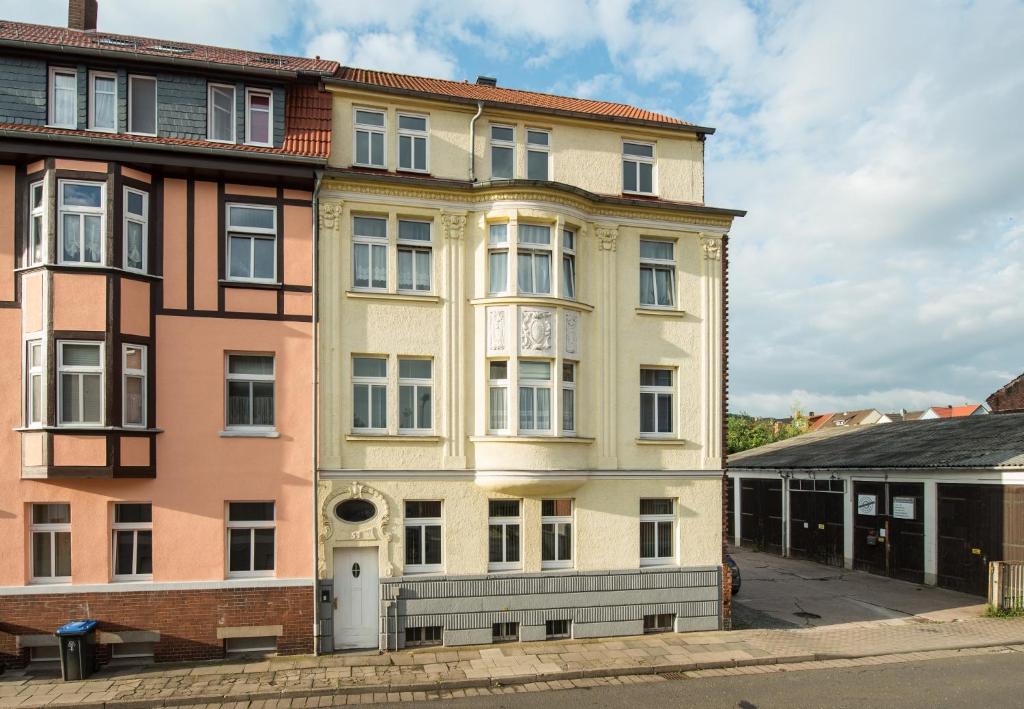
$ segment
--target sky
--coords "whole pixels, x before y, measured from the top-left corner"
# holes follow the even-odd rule
[[[172,3],[100,0],[100,30],[328,58],[356,66],[473,81],[479,73],[497,77],[501,86],[626,102],[719,129],[706,143],[706,203],[748,210],[730,236],[730,411],[785,416],[794,408],[821,412],[873,407],[888,411],[981,401],[1024,369],[1024,2],[1018,0],[924,1],[554,0],[483,2],[476,0],[177,0]],[[60,25],[66,22],[65,0],[0,0],[0,17]]]

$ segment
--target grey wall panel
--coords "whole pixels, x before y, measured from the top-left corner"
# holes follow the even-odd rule
[[[47,118],[46,96],[48,83],[47,66],[45,61],[15,57],[0,57],[0,122],[28,125],[45,125]]]

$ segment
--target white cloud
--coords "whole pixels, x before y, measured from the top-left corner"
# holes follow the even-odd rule
[[[415,34],[406,32],[396,34],[385,32],[356,34],[354,38],[350,34],[340,30],[335,30],[315,36],[308,43],[305,53],[336,60],[344,64],[363,68],[406,73],[443,78],[453,78],[456,71],[456,62],[443,52],[420,45]]]

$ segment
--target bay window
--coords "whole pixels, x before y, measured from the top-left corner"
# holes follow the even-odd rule
[[[493,360],[488,363],[488,429],[493,432],[504,432],[508,430],[508,360]]]
[[[550,361],[519,360],[519,430],[524,433],[549,433],[551,429],[551,365]]]
[[[550,295],[551,291],[550,279],[551,257],[551,229],[547,226],[519,224],[517,228],[517,254],[518,290],[522,294]]]
[[[354,153],[355,157],[354,163],[359,166],[385,168],[385,138],[386,116],[383,111],[363,109],[355,109]]]
[[[100,182],[88,182],[62,179],[59,183],[59,198],[58,203],[59,219],[60,263],[77,265],[102,264],[104,251],[105,195],[105,184]]]
[[[148,193],[125,186],[124,190],[123,215],[124,220],[123,231],[124,246],[123,263],[125,269],[140,272],[146,272],[147,266],[148,218]]]
[[[374,290],[387,290],[387,222],[385,218],[355,216],[353,220],[353,287],[357,289]]]
[[[147,418],[147,348],[141,345],[127,344],[123,346],[123,425],[127,427],[145,427]]]
[[[376,432],[385,433],[387,429],[387,359],[383,357],[353,357],[353,429],[363,433]]]
[[[489,224],[488,241],[488,294],[505,294],[508,290],[508,254],[509,248],[507,223]]]
[[[43,345],[42,340],[31,340],[26,343],[26,380],[25,403],[25,421],[27,426],[41,426],[43,422],[42,414],[44,369],[43,364]]]
[[[576,396],[576,363],[565,361],[562,365],[562,390],[561,394],[562,416],[562,431],[568,435],[574,435],[576,431]]]
[[[562,296],[567,299],[575,299],[576,295],[576,236],[575,232],[569,229],[563,229],[562,236]]]
[[[58,345],[58,420],[60,425],[99,426],[103,424],[103,344],[99,342],[82,342],[60,341]]]
[[[43,263],[45,259],[46,236],[45,227],[46,205],[44,198],[45,191],[44,183],[40,181],[32,184],[29,190],[29,204],[30,210],[29,233],[27,244],[27,256],[26,265],[32,266]]]

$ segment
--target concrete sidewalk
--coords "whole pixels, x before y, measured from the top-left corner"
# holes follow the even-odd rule
[[[473,649],[429,648],[385,654],[342,654],[320,657],[284,657],[246,664],[214,663],[114,670],[106,668],[88,681],[70,683],[12,672],[0,676],[0,706],[49,707],[115,706],[124,709],[177,705],[233,704],[242,707],[309,707],[416,700],[449,696],[474,696],[476,692],[521,691],[613,682],[654,681],[657,675],[725,668],[741,668],[825,660],[872,658],[872,664],[900,654],[1024,644],[1024,619],[975,618],[941,623],[915,617],[786,630],[753,630],[651,635],[601,640],[570,640],[490,646]]]

